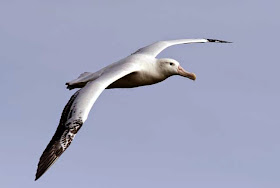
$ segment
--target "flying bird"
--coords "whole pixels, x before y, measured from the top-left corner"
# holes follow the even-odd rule
[[[35,180],[41,177],[61,155],[69,146],[77,133],[87,118],[91,108],[104,89],[117,88],[130,88],[155,84],[162,81],[171,76],[178,75],[194,80],[196,79],[196,74],[186,71],[176,60],[167,58],[157,59],[156,56],[166,48],[178,44],[201,43],[206,43],[210,42],[219,43],[229,43],[231,42],[213,39],[182,39],[180,40],[159,41],[145,47],[141,48],[129,56],[102,69],[94,73],[86,72],[82,74],[76,79],[66,83],[68,89],[82,88],[74,93],[64,108],[57,130],[41,156],[39,161]]]

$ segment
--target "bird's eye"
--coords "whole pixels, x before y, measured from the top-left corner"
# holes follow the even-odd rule
[[[175,65],[173,64],[175,63],[170,63],[171,66]]]

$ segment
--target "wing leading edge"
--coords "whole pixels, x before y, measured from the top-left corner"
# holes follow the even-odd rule
[[[59,125],[54,135],[41,156],[39,161],[35,180],[39,179],[55,162],[70,145],[75,136],[87,118],[90,110],[98,97],[106,87],[115,81],[133,72],[137,72],[137,67],[130,64],[119,64],[119,65],[112,67],[104,72],[100,77],[93,81],[86,84],[86,86],[74,93],[66,105],[62,113]]]

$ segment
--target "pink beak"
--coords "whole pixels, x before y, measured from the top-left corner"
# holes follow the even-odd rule
[[[191,73],[185,70],[179,65],[178,67],[178,71],[179,75],[186,77],[192,80],[195,80],[196,79],[196,75],[193,73]]]

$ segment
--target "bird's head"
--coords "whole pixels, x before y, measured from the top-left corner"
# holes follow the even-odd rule
[[[183,68],[180,66],[179,62],[173,59],[165,58],[161,58],[163,59],[158,59],[158,63],[161,71],[168,77],[174,75],[178,75],[189,78],[189,79],[194,80],[196,79],[196,75],[193,73],[187,71]]]

